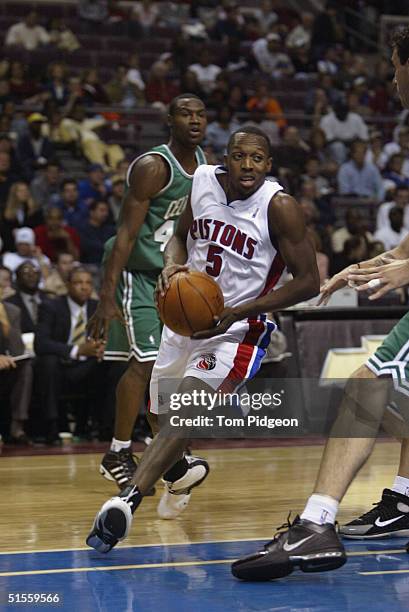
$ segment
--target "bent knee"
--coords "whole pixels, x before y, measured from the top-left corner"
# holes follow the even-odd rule
[[[374,379],[378,378],[376,374],[374,373],[364,364],[354,371],[350,378],[355,378],[353,379],[359,378],[370,379]]]

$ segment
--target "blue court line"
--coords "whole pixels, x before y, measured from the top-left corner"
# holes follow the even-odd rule
[[[111,571],[115,569],[143,569],[178,566],[185,564],[198,565],[217,562],[222,564],[230,562],[239,557],[257,550],[266,540],[253,540],[187,544],[165,545],[160,546],[116,547],[107,555],[100,554],[91,549],[25,553],[15,553],[8,557],[6,553],[0,557],[0,577],[16,575],[48,573],[79,572],[90,571],[94,568],[105,568]],[[386,542],[354,542],[347,544],[350,563],[357,557],[371,557],[397,555],[407,555],[404,548],[391,548],[390,540]],[[407,541],[403,539],[402,543]]]
[[[35,609],[88,612],[107,612],[113,610],[120,612],[186,612],[191,609],[197,612],[270,612],[274,611],[287,612],[355,612],[369,609],[373,612],[408,612],[409,582],[405,574],[409,572],[409,559],[403,547],[407,539],[398,539],[374,542],[346,542],[349,555],[348,563],[337,571],[318,574],[304,574],[297,572],[286,578],[266,583],[244,583],[232,578],[229,565],[234,559],[257,550],[265,540],[237,541],[154,546],[118,547],[105,556],[90,550],[54,551],[0,555],[0,607],[2,612],[15,612],[17,605],[6,605],[8,593],[59,593],[62,603],[54,607],[47,606]]]

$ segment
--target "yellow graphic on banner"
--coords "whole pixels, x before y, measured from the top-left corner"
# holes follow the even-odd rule
[[[348,379],[352,373],[366,362],[368,358],[372,355],[381,344],[386,336],[384,335],[367,335],[361,337],[361,347],[345,348],[335,348],[328,351],[320,376],[321,379]]]

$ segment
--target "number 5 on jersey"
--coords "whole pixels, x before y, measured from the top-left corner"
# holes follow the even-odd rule
[[[224,250],[223,248],[218,246],[210,245],[208,251],[207,260],[211,265],[206,266],[205,270],[207,274],[214,277],[218,277],[220,275],[221,269],[223,262],[223,260],[221,256]]]

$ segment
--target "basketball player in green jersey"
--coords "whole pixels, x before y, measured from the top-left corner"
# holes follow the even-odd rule
[[[154,292],[158,275],[163,267],[163,250],[173,233],[175,222],[186,207],[194,172],[198,166],[206,161],[203,152],[198,145],[203,139],[206,127],[206,110],[202,101],[194,94],[182,94],[171,101],[169,109],[168,122],[170,130],[169,144],[158,146],[137,158],[129,167],[127,175],[127,189],[122,206],[117,234],[105,244],[103,279],[98,307],[88,326],[90,337],[106,340],[105,359],[130,361],[128,367],[118,383],[116,394],[116,411],[114,437],[110,449],[103,458],[100,470],[105,477],[116,482],[121,489],[129,483],[136,467],[131,451],[131,435],[140,406],[144,400],[146,388],[159,347],[161,334],[161,324],[154,301]]]

